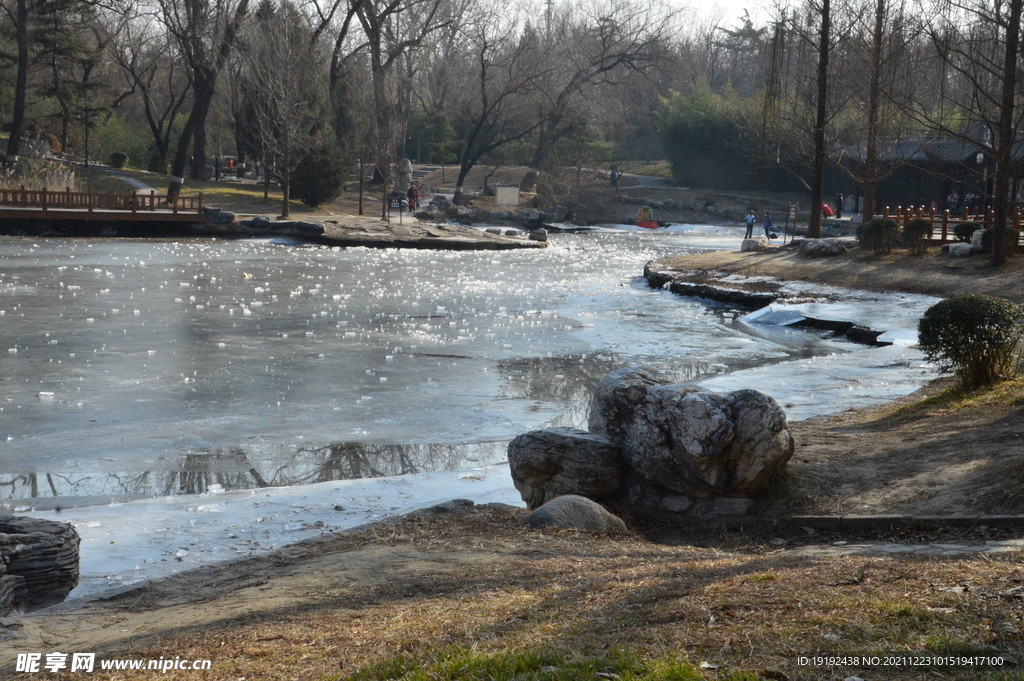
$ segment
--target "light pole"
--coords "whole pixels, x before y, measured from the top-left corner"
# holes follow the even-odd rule
[[[98,110],[87,106],[76,109],[75,119],[84,121],[85,134],[84,166],[89,167],[89,122],[98,120]]]

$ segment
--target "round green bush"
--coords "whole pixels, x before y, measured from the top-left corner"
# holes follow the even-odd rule
[[[962,222],[955,225],[953,232],[957,240],[963,242],[971,242],[974,232],[983,227],[978,222]]]
[[[123,152],[112,152],[108,159],[108,165],[113,168],[120,169],[125,167],[129,159],[128,155]]]
[[[1015,374],[1018,355],[1017,346],[1024,332],[1024,312],[1020,305],[1004,299],[983,295],[960,295],[944,300],[930,307],[919,321],[918,330],[920,347],[930,361],[936,362],[943,372],[954,374],[962,386],[969,388],[990,384]]]
[[[1020,233],[1009,226],[1006,227],[1006,251],[1008,255],[1014,253],[1014,248],[1019,242]],[[992,241],[994,230],[989,228],[983,232],[981,240],[981,253],[992,253]]]
[[[903,245],[915,254],[920,255],[924,254],[927,250],[927,239],[931,237],[932,229],[932,225],[931,221],[921,218],[915,218],[907,223],[903,228],[901,234],[901,238]]]
[[[886,218],[876,218],[866,223],[861,224],[857,229],[857,237],[861,246],[872,249],[877,254],[890,254],[899,241],[899,227],[894,220]]]
[[[311,207],[320,206],[333,200],[339,196],[343,189],[348,170],[343,162],[342,155],[333,147],[325,146],[310,150],[300,161],[292,172],[290,178],[290,195]]]

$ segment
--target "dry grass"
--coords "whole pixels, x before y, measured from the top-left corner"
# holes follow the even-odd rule
[[[279,186],[271,184],[266,199],[264,199],[264,185],[228,180],[203,182],[187,178],[183,189],[184,193],[203,192],[204,204],[235,212],[249,214],[280,214],[283,204],[283,194]],[[358,213],[358,186],[350,182],[345,192],[333,202],[314,208],[306,206],[298,200],[291,199],[291,211],[293,217],[347,214],[353,215]],[[125,168],[125,175],[149,184],[159,192],[166,191],[169,178],[160,174]],[[380,213],[380,188],[366,184],[364,188],[364,213],[371,217]]]
[[[5,169],[0,169],[0,187],[11,188],[25,187],[27,189],[39,190],[45,188],[51,190],[62,190],[67,188],[73,191],[79,191],[79,182],[76,176],[76,169],[62,164],[24,157],[15,168]]]
[[[1024,623],[1024,566],[1018,554],[961,558],[801,558],[756,542],[740,552],[663,543],[638,536],[597,537],[562,531],[523,530],[517,509],[452,516],[414,516],[369,530],[354,539],[375,550],[393,548],[396,559],[380,566],[380,581],[364,583],[325,571],[290,606],[252,616],[228,615],[199,630],[186,630],[132,649],[131,657],[212,658],[211,679],[525,679],[529,678],[822,679],[856,674],[871,679],[935,678],[930,668],[815,668],[797,665],[798,655],[878,655],[915,652],[977,655],[1020,650]],[[1010,666],[1005,676],[990,669],[941,668],[942,678],[965,679],[1019,678]],[[626,651],[634,666],[618,667],[618,676],[557,676],[567,670],[612,668],[621,662],[615,651]],[[508,669],[509,658],[542,660],[532,673],[493,675],[486,669]],[[131,678],[195,678],[194,673],[132,673]],[[667,674],[657,672],[669,660],[695,665]],[[336,565],[340,574],[357,555],[339,552]],[[259,588],[270,596],[276,591],[272,581]],[[453,672],[449,660],[465,660]],[[429,674],[408,675],[422,666]],[[702,661],[717,668],[700,670]]]
[[[640,175],[660,177],[670,179],[672,178],[672,172],[670,162],[662,160],[648,163],[637,161],[618,164],[619,169],[623,172]]]
[[[886,409],[887,413],[878,420],[882,423],[895,424],[928,416],[940,416],[949,415],[961,410],[978,409],[1004,410],[1024,406],[1024,378],[1018,378],[979,388],[965,390],[954,384],[951,379],[947,378],[936,384],[937,390],[933,390],[933,394],[915,401],[891,405]]]

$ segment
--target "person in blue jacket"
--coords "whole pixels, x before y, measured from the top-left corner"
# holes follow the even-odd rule
[[[764,227],[766,237],[771,238],[772,221],[769,213],[765,212]]]
[[[749,210],[745,218],[746,226],[745,239],[751,239],[752,237],[754,225],[756,218],[753,210]]]

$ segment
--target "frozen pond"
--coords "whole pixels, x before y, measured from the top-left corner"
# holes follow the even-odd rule
[[[607,372],[633,362],[679,380],[691,380],[798,359],[864,350],[861,346],[820,339],[806,331],[754,331],[733,312],[649,288],[641,276],[644,263],[653,258],[737,245],[742,228],[709,228],[667,233],[620,232],[552,236],[549,249],[500,252],[454,252],[318,248],[263,242],[0,239],[0,501],[37,497],[32,506],[86,501],[79,497],[125,498],[206,491],[210,484],[233,489],[449,469],[503,460],[507,441],[519,432],[552,424],[580,424],[591,385]],[[862,301],[859,322],[871,324],[870,308],[913,324],[932,299],[906,296]],[[893,362],[920,360],[903,348]]]

